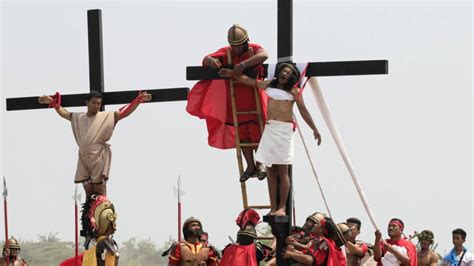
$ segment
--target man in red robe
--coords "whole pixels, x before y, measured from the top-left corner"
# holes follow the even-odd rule
[[[381,233],[378,229],[375,233],[374,254],[374,258],[378,266],[387,265],[402,265],[417,266],[417,257],[416,248],[414,244],[407,239],[403,237],[403,233],[404,225],[403,221],[397,218],[390,219],[388,226],[388,234],[390,238],[383,241]]]
[[[208,132],[208,142],[210,146],[221,149],[235,148],[235,132],[231,101],[230,86],[230,80],[205,80],[199,82],[193,87],[188,96],[187,110],[190,114],[206,120]],[[202,64],[213,69],[219,69],[228,65],[233,65],[233,77],[239,77],[246,68],[253,68],[263,63],[269,56],[262,46],[249,42],[248,32],[240,25],[233,25],[228,32],[228,41],[230,45],[222,48],[204,57]],[[238,131],[241,142],[258,143],[261,137],[258,114],[238,114]],[[253,87],[233,81],[234,85],[236,108],[238,112],[257,111],[255,91]],[[242,147],[242,152],[248,165],[240,179],[242,183],[251,177],[265,178],[265,168],[255,163],[254,154],[255,147]],[[260,91],[258,92],[264,120],[266,107],[265,95]]]
[[[284,258],[293,260],[293,265],[309,265],[342,266],[346,266],[346,259],[341,249],[337,245],[335,239],[337,239],[337,230],[335,225],[331,218],[321,213],[316,212],[307,219],[311,219],[314,224],[311,230],[312,240],[309,242],[310,246],[306,248],[298,251],[295,247],[296,242],[289,239],[287,239],[288,245],[284,254]]]
[[[258,266],[260,262],[268,256],[271,250],[271,248],[264,245],[257,241],[257,235],[255,227],[260,221],[260,218],[257,212],[251,209],[246,209],[240,213],[236,220],[236,222],[240,229],[237,234],[237,243],[233,243],[226,246],[223,251],[223,255],[220,264],[222,266],[244,265],[247,266]]]

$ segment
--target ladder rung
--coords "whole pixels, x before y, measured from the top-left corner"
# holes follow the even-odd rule
[[[254,114],[258,114],[258,112],[256,111],[237,111],[236,114],[239,115]]]
[[[242,147],[257,146],[260,144],[258,143],[240,143],[241,148]]]
[[[269,205],[249,205],[248,208],[255,209],[269,209],[272,207]]]

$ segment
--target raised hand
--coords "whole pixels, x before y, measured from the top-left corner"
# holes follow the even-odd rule
[[[147,91],[141,91],[139,95],[141,99],[143,102],[147,102],[151,100],[152,99],[152,95],[146,92]]]
[[[318,147],[321,143],[321,136],[318,130],[317,130],[313,131],[314,138],[317,140]]]
[[[212,57],[208,57],[206,61],[208,67],[215,69],[218,69],[222,67],[222,66],[221,62],[217,59]]]
[[[45,95],[42,95],[44,96],[40,96],[38,99],[38,102],[41,104],[51,104],[49,103],[53,102],[53,98],[49,96]]]

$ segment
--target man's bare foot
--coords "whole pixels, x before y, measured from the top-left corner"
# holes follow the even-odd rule
[[[274,210],[270,210],[270,212],[265,215],[271,216],[274,216],[275,215],[275,211]]]
[[[286,213],[285,208],[281,208],[277,210],[274,212],[275,217],[276,216],[286,216]]]

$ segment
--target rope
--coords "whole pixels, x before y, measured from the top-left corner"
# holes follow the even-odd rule
[[[298,122],[295,116],[293,116],[294,121],[296,124],[297,130],[302,141],[305,151],[307,157],[310,163],[313,174],[315,178],[322,197],[324,204],[329,215],[332,219],[332,215],[329,207],[327,201],[326,197],[323,190],[314,166],[312,159],[307,146],[304,138],[300,129],[299,123]]]
[[[311,78],[309,82],[313,90],[314,96],[319,108],[321,113],[330,132],[334,140],[346,166],[350,174],[359,196],[367,213],[372,224],[377,231],[379,228],[372,213],[364,192],[361,185],[359,181],[341,137],[334,119],[331,113],[323,95],[316,78]]]

